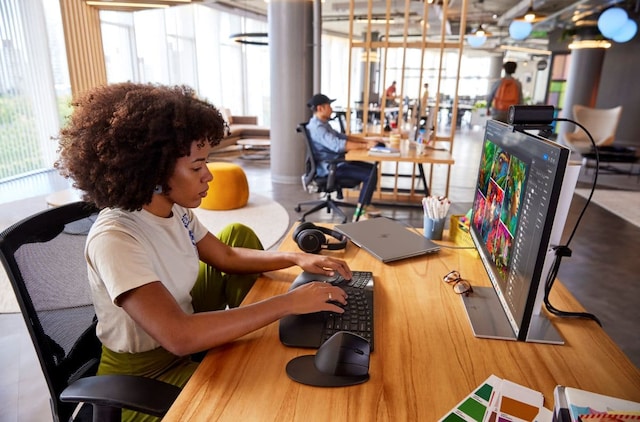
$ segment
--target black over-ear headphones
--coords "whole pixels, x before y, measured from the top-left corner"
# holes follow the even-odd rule
[[[345,235],[327,228],[319,226],[309,222],[303,222],[297,226],[293,233],[293,239],[301,250],[308,253],[319,253],[322,249],[333,250],[345,249],[347,240]],[[329,235],[339,240],[339,243],[329,243],[327,237],[324,235]]]

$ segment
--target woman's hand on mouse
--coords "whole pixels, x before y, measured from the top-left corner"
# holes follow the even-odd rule
[[[338,305],[347,305],[347,293],[342,289],[325,282],[311,282],[298,287],[285,294],[291,298],[290,311],[293,314],[303,314],[321,311],[329,311],[339,313],[343,313],[344,309]]]
[[[337,273],[347,280],[351,280],[352,276],[352,272],[348,265],[344,260],[324,255],[303,253],[295,254],[296,264],[305,271],[321,275],[333,277]]]

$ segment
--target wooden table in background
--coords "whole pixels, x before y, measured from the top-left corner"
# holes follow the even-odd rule
[[[407,151],[403,151],[400,156],[369,155],[368,150],[355,150],[349,151],[346,155],[346,160],[355,161],[395,162],[394,186],[390,191],[383,191],[381,184],[382,169],[380,165],[378,170],[379,182],[373,197],[374,202],[377,200],[399,202],[408,202],[420,204],[423,197],[428,195],[430,187],[433,181],[432,178],[433,172],[429,171],[429,180],[427,184],[425,169],[423,164],[442,164],[448,166],[445,197],[449,192],[450,166],[456,164],[450,151],[444,151],[427,148],[423,155],[416,154],[415,148],[408,148]],[[413,163],[413,172],[407,176],[411,178],[410,184],[411,188],[407,191],[403,191],[398,187],[399,177],[404,176],[399,173],[398,164],[403,162],[408,163]],[[423,184],[424,191],[416,190],[416,179],[420,180]],[[416,167],[419,171],[416,175]]]
[[[49,207],[55,207],[63,205],[74,202],[81,201],[81,193],[75,189],[69,188],[64,190],[58,191],[51,194],[46,197],[46,202]]]
[[[440,278],[454,268],[474,285],[489,285],[488,278],[479,259],[469,251],[444,248],[437,254],[384,264],[349,242],[346,250],[330,252],[334,256],[345,258],[353,270],[371,270],[375,275],[374,327],[376,348],[370,359],[370,380],[364,384],[341,388],[322,388],[303,385],[289,379],[285,371],[286,364],[296,356],[314,354],[314,350],[284,347],[279,340],[277,322],[225,346],[211,349],[163,421],[205,420],[210,421],[347,421],[434,421],[443,416],[492,374],[542,392],[548,409],[553,409],[553,388],[560,384],[640,402],[640,372],[596,323],[589,320],[550,318],[565,340],[565,346],[474,338],[461,299]],[[244,302],[251,303],[286,291],[300,269],[292,268],[267,274],[259,279]],[[550,300],[561,309],[579,311],[584,309],[561,283],[555,283]],[[298,250],[289,234],[279,249],[285,251]]]
[[[270,139],[262,138],[243,138],[236,141],[237,145],[242,146],[244,153],[241,157],[242,159],[253,160],[266,160],[270,159],[270,149],[271,143]]]

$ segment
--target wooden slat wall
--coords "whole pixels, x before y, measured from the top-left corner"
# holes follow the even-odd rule
[[[446,25],[440,25],[439,41],[433,37],[428,41],[426,25],[422,27],[422,36],[420,40],[409,39],[409,20],[410,0],[405,0],[403,37],[401,41],[390,41],[391,0],[386,0],[386,20],[384,41],[371,40],[373,8],[374,0],[368,0],[368,23],[365,34],[364,40],[359,40],[360,34],[356,35],[353,28],[355,17],[355,0],[350,0],[349,23],[349,41],[351,52],[349,59],[349,70],[353,65],[353,49],[363,48],[363,57],[366,61],[364,86],[368,88],[370,79],[368,62],[373,61],[369,52],[373,49],[380,49],[384,67],[380,68],[382,82],[380,86],[380,109],[381,123],[378,132],[369,133],[368,119],[369,109],[368,89],[365,88],[362,109],[363,135],[384,134],[385,95],[385,91],[389,84],[386,68],[388,50],[393,49],[402,49],[402,70],[399,91],[400,98],[404,98],[404,85],[406,62],[406,51],[410,48],[421,50],[421,65],[419,86],[422,90],[424,78],[424,61],[426,50],[430,49],[439,51],[437,82],[432,122],[435,128],[432,138],[438,145],[452,152],[456,128],[458,109],[458,91],[460,76],[460,69],[465,39],[466,18],[469,0],[461,0],[461,16],[459,32],[456,39],[447,36]],[[456,82],[451,111],[451,126],[444,131],[439,124],[441,83],[444,77],[443,64],[446,50],[458,52]],[[398,171],[396,167],[394,190],[391,197],[382,193],[380,185],[374,195],[374,199],[390,199],[398,201],[400,196],[397,191]],[[412,186],[410,193],[402,198],[410,202],[420,202],[423,194],[416,195]],[[447,21],[449,12],[449,5],[455,0],[444,0],[442,4],[442,20]],[[448,195],[451,169],[451,165],[447,164],[445,195]],[[423,22],[429,22],[429,5],[425,0],[423,10]],[[403,127],[404,103],[399,101],[399,126]],[[352,82],[350,69],[348,83],[349,87],[347,101],[348,107],[352,104],[350,95]],[[347,133],[351,133],[351,113],[347,113]],[[433,186],[433,163],[429,169],[429,186]],[[415,181],[415,164],[414,171],[410,176]],[[351,197],[349,189],[345,193],[347,197]]]
[[[59,0],[62,17],[72,93],[74,97],[91,88],[106,84],[107,79],[101,33],[99,13],[98,9],[87,5],[82,0]]]

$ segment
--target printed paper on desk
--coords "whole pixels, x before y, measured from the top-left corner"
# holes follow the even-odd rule
[[[369,155],[378,156],[400,156],[400,152],[398,149],[386,147],[373,147],[368,150]]]
[[[636,414],[628,414],[613,412],[609,412],[601,415],[601,413],[597,414],[581,415],[579,419],[583,422],[613,422],[640,421],[640,415]]]
[[[608,411],[625,412],[631,412],[635,413],[640,412],[640,403],[595,393],[575,388],[565,387],[565,394],[567,401],[572,422],[577,422],[580,415],[586,415],[596,413],[603,413]]]

